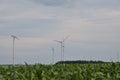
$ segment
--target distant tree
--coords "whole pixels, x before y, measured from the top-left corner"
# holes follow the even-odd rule
[[[101,61],[94,61],[90,60],[92,61],[81,60],[78,60],[74,61],[59,61],[55,64],[82,64],[95,63],[105,63],[107,62]]]

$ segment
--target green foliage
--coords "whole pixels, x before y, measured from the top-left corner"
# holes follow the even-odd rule
[[[112,63],[96,64],[66,64],[62,65],[64,64],[48,65],[40,65],[42,64],[28,65],[26,62],[25,65],[17,66],[0,66],[0,80],[120,80],[120,63]]]

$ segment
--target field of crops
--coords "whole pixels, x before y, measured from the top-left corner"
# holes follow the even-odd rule
[[[120,63],[105,63],[103,64],[66,64],[62,65],[64,64],[47,65],[43,65],[39,64],[31,65],[26,64],[24,65],[18,66],[12,67],[14,66],[0,66],[0,80],[120,80]]]

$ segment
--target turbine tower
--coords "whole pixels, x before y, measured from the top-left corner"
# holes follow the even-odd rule
[[[11,36],[13,39],[13,67],[15,63],[14,62],[15,62],[14,59],[15,59],[14,52],[16,51],[14,51],[15,39],[18,39],[16,36],[12,35]]]
[[[64,51],[65,45],[64,44],[66,40],[67,40],[69,36],[66,36],[63,40],[59,41],[60,40],[53,40],[61,44],[61,61],[64,61]]]
[[[118,51],[116,57],[117,55],[117,62],[119,62],[119,53]]]
[[[54,48],[52,48],[52,55],[53,53],[52,60],[53,65],[54,63]]]

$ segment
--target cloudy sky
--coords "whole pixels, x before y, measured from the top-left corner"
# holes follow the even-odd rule
[[[55,62],[56,62],[60,60],[60,44],[54,41],[55,40],[63,40],[66,36],[70,35],[70,36],[65,42],[65,60],[93,60],[114,61],[120,61],[120,7],[120,0],[0,0],[0,64],[11,64],[12,62],[12,40],[11,35],[15,35],[20,39],[15,41],[15,63],[18,64],[23,64],[24,62],[31,63],[37,63],[48,64],[52,63],[52,47],[54,48],[55,56],[54,54]]]

